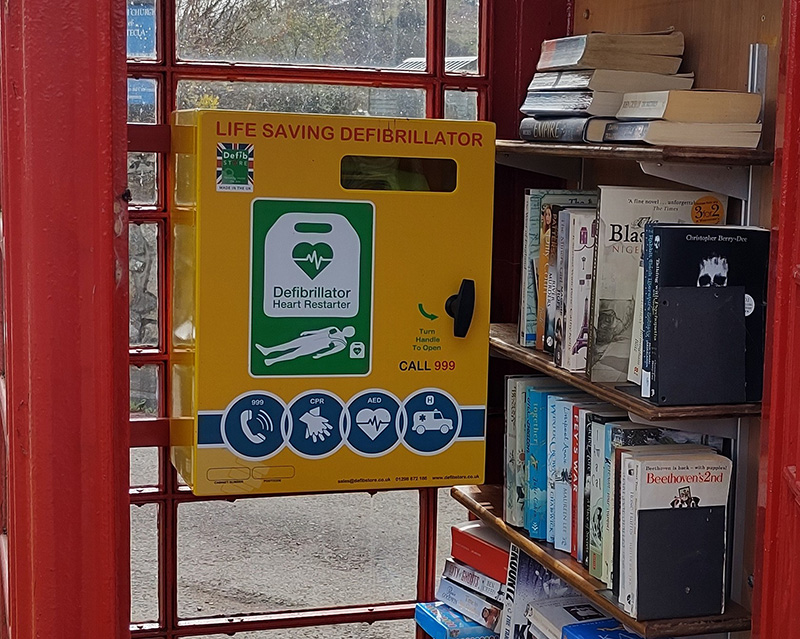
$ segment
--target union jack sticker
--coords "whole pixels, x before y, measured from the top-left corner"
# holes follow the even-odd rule
[[[216,149],[216,191],[221,192],[253,192],[254,176],[254,145],[237,143],[218,143]]]

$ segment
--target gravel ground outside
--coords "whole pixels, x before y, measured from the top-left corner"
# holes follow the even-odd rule
[[[415,598],[418,533],[418,494],[415,490],[376,494],[354,493],[249,499],[233,502],[200,502],[182,505],[179,511],[178,540],[178,592],[179,612],[182,617],[235,614],[408,600]],[[131,506],[132,619],[134,623],[152,620],[157,616],[157,505]],[[235,639],[413,639],[414,621],[404,620],[371,624],[353,624],[277,631],[236,633]],[[439,496],[438,572],[449,553],[450,525],[467,520],[466,511],[442,489]],[[154,449],[133,449],[131,456],[131,485],[152,483],[158,472],[157,456]],[[228,635],[203,635],[212,639],[222,639]]]

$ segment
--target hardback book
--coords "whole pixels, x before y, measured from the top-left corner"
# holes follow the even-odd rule
[[[571,90],[567,91],[529,91],[519,110],[526,116],[546,115],[555,116],[577,116],[581,115],[594,116],[614,117],[621,107],[624,94],[620,93],[595,91],[591,90],[579,91]]]
[[[531,607],[542,601],[574,594],[574,591],[559,578],[543,567],[531,557],[512,544],[510,551],[508,571],[509,579],[507,584],[500,633],[501,639],[544,639],[538,629],[532,626],[529,614]]]
[[[562,207],[572,208],[583,207],[596,207],[598,191],[554,191],[543,196],[541,202],[541,219],[539,273],[537,305],[537,330],[536,348],[552,353],[552,344],[546,349],[545,333],[547,332],[546,313],[548,286],[554,284],[549,278],[550,251],[551,241],[557,219],[558,210]],[[553,288],[552,295],[556,294]]]
[[[661,146],[712,147],[725,147],[753,149],[757,148],[761,137],[762,123],[716,123],[676,122],[661,120],[637,121],[611,121],[604,127],[602,141],[627,143],[638,142]]]
[[[445,578],[441,578],[436,593],[437,599],[467,617],[495,633],[499,630],[500,621],[502,608],[496,603],[454,583]]]
[[[643,348],[643,317],[644,313],[643,309],[644,303],[644,256],[645,248],[638,267],[634,300],[634,310],[631,345],[628,366],[627,379],[637,385],[641,385]],[[645,231],[644,248],[647,244],[647,239],[648,227],[651,225],[646,225]]]
[[[542,43],[541,53],[537,66],[538,71],[577,69],[610,69],[634,71],[642,71],[665,74],[675,74],[680,66],[684,43],[683,33],[679,32],[657,34],[614,34],[598,33],[547,40]]]
[[[589,474],[589,511],[586,515],[586,527],[588,534],[588,568],[592,577],[603,580],[603,563],[602,546],[604,502],[603,487],[603,478],[605,462],[605,424],[611,421],[620,422],[625,419],[626,412],[616,408],[602,409],[595,407],[586,416],[586,429],[591,432],[591,436],[587,438],[590,447],[589,460],[590,469]]]
[[[665,120],[684,123],[754,123],[758,121],[762,108],[762,95],[755,93],[730,91],[694,90],[679,90],[626,93],[616,116],[619,120]]]
[[[593,117],[554,117],[542,115],[540,116],[523,118],[520,124],[519,133],[521,139],[529,141],[542,142],[561,142],[568,143],[599,142],[603,141],[606,125],[617,121],[613,118]]]
[[[535,346],[537,326],[537,310],[538,278],[537,274],[540,246],[541,212],[541,196],[549,191],[533,189],[526,189],[524,199],[523,240],[520,306],[520,310],[518,326],[518,341],[521,346],[530,347]]]
[[[588,90],[626,93],[631,92],[658,91],[676,89],[690,89],[694,82],[694,73],[674,74],[664,74],[604,69],[587,69],[581,70],[546,72],[535,73],[528,87],[528,91],[563,90]]]
[[[563,307],[564,323],[564,335],[561,344],[561,367],[573,372],[585,372],[589,337],[593,256],[596,245],[594,214],[587,211],[571,209],[569,219],[568,258],[566,267],[568,271],[564,296],[565,302]]]
[[[563,628],[568,625],[594,621],[602,619],[607,619],[607,615],[584,596],[579,594],[562,596],[535,602],[530,608],[528,616],[532,624],[541,631],[547,639],[561,639]]]
[[[645,313],[643,325],[644,353],[642,395],[660,404],[751,402],[761,401],[762,392],[770,234],[768,230],[755,227],[726,226],[707,228],[679,225],[655,224],[645,252],[645,297],[650,313]],[[682,308],[689,309],[695,318],[704,317],[703,325],[693,334],[681,333],[670,315]],[[670,350],[675,343],[687,345],[692,347]],[[673,305],[663,303],[671,297],[675,299]],[[686,370],[692,370],[692,376],[685,375]]]
[[[597,212],[598,238],[593,270],[591,309],[592,324],[590,328],[587,370],[593,382],[620,382],[626,380],[631,346],[637,273],[642,250],[642,242],[645,224],[652,221],[713,224],[724,224],[727,208],[727,196],[711,192],[676,190],[664,190],[630,187],[600,186],[601,197]]]
[[[498,634],[489,630],[484,626],[466,617],[444,603],[439,601],[427,603],[417,603],[415,607],[415,622],[425,633],[433,639],[497,639]]]
[[[547,487],[548,483],[547,468],[547,397],[552,394],[562,394],[576,391],[557,380],[550,378],[544,378],[533,383],[526,389],[527,447],[526,465],[527,469],[527,489],[525,503],[525,527],[531,539],[546,540],[547,534]]]
[[[603,496],[604,501],[602,546],[603,568],[603,581],[613,590],[618,591],[618,575],[615,571],[615,564],[620,556],[614,550],[618,547],[619,539],[617,535],[619,516],[619,506],[616,495],[618,487],[618,472],[616,466],[616,449],[634,446],[645,446],[687,444],[709,446],[718,452],[728,452],[725,441],[719,437],[681,431],[646,425],[612,421],[606,424],[604,457]]]
[[[495,579],[491,578],[468,565],[460,563],[452,558],[446,558],[442,576],[453,582],[470,589],[477,593],[496,601],[502,603],[504,598],[505,588],[504,584]]]
[[[634,536],[635,558],[632,616],[644,620],[713,615],[724,613],[726,586],[726,538],[727,510],[732,468],[731,461],[719,455],[695,459],[691,454],[686,456],[643,457],[636,460],[636,511]]]
[[[621,624],[617,621],[612,619],[602,619],[582,623],[566,625],[562,630],[562,639],[643,639],[638,635],[629,631]]]
[[[479,521],[471,521],[451,527],[451,554],[454,559],[473,568],[487,576],[501,583],[505,583],[507,577],[508,551],[510,544],[508,540],[486,524]]]

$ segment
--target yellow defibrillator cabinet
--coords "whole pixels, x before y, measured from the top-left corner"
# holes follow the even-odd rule
[[[486,123],[197,110],[175,112],[172,123],[172,176],[173,180],[170,399],[172,461],[195,494],[290,493],[434,486],[482,482],[484,469],[494,151],[494,124]]]

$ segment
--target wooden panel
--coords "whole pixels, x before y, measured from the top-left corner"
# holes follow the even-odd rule
[[[502,518],[502,487],[497,485],[453,487],[450,494],[471,512],[484,521],[541,564],[583,594],[607,614],[615,618],[646,639],[658,637],[687,636],[750,629],[750,616],[742,607],[732,602],[727,602],[725,614],[716,616],[662,620],[638,621],[629,616],[610,599],[605,584],[590,576],[588,570],[568,554],[554,549],[552,545],[532,540],[519,530],[508,525]]]
[[[780,39],[781,0],[575,0],[574,32],[580,34],[596,31],[623,32],[645,32],[674,27],[686,35],[686,47],[681,71],[693,71],[697,74],[695,87],[746,90],[749,64],[749,44],[762,43],[769,45],[766,123],[765,121],[765,148],[772,148]]]
[[[586,375],[573,373],[558,367],[552,361],[552,357],[534,349],[519,346],[517,342],[517,329],[515,324],[492,324],[490,331],[490,345],[491,353],[507,357],[562,381],[623,409],[651,421],[690,419],[711,419],[758,415],[761,409],[761,404],[739,404],[684,406],[658,406],[620,389],[620,384],[591,382]]]

